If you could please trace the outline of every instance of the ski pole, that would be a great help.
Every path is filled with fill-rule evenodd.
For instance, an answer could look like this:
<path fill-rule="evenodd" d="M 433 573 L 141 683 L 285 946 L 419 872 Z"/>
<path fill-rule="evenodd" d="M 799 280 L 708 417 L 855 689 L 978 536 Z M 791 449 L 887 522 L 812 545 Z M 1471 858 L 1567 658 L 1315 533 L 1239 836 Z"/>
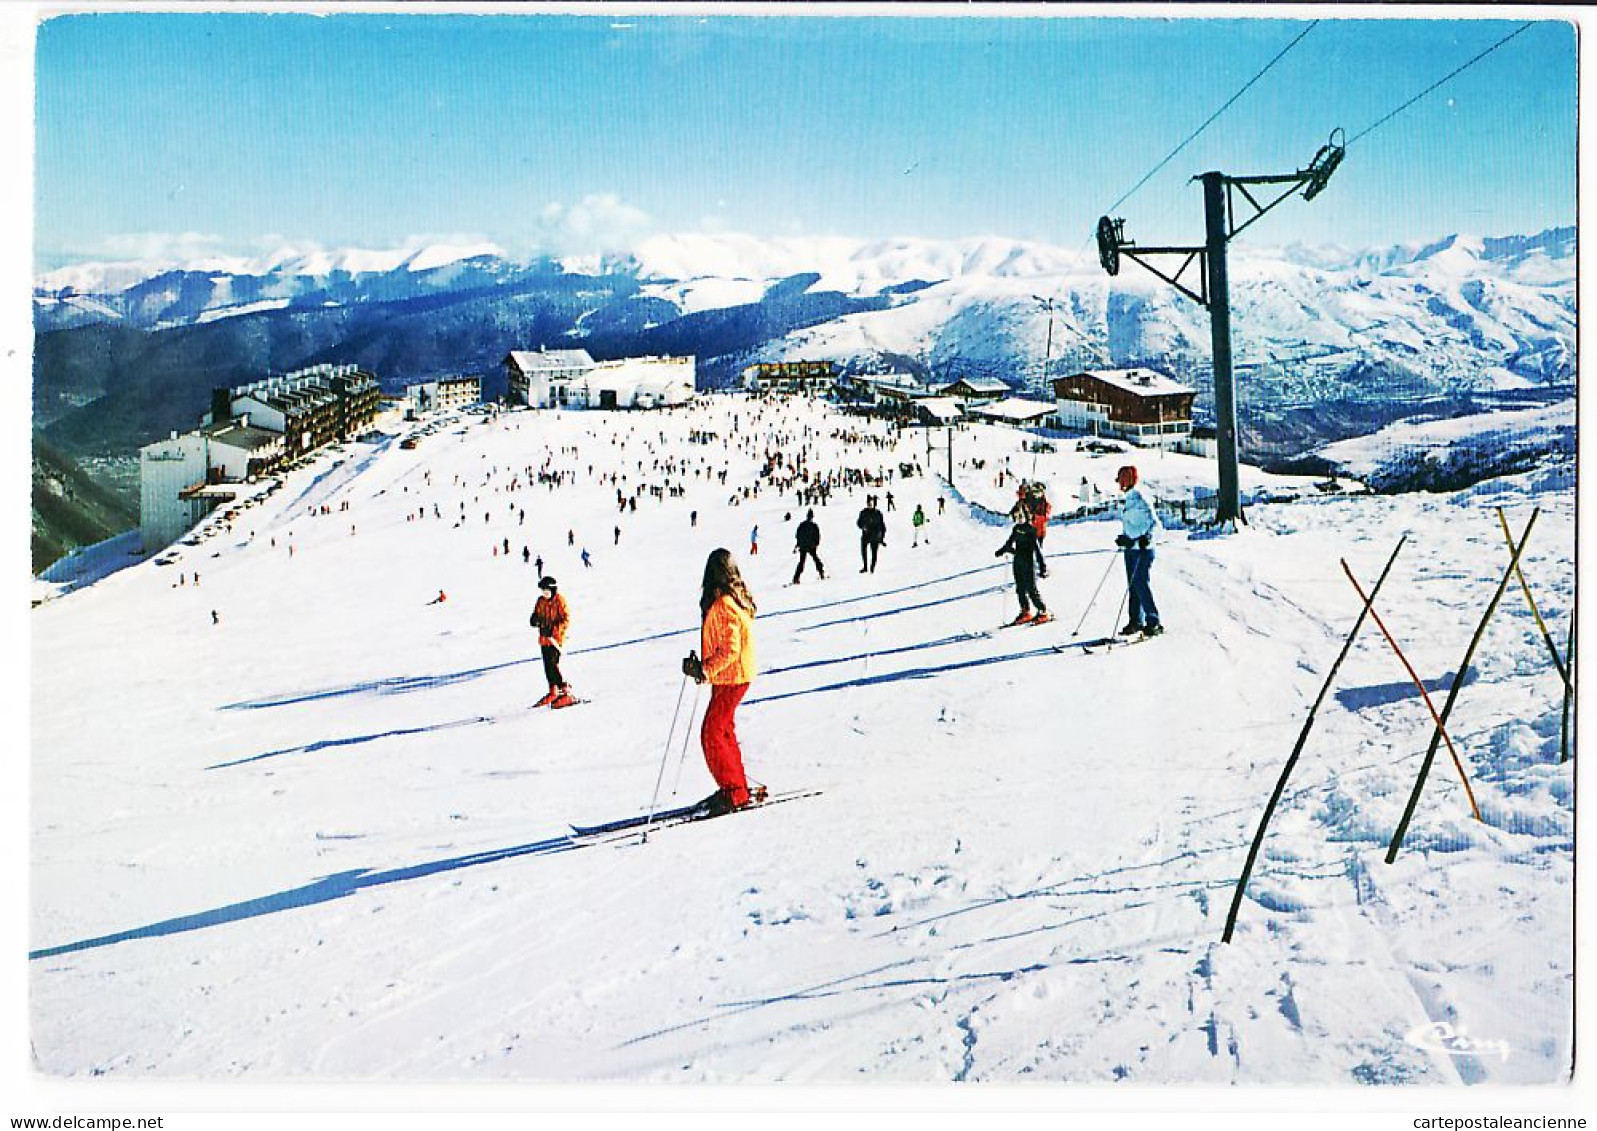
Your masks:
<path fill-rule="evenodd" d="M 697 714 L 698 708 L 702 695 L 702 686 L 695 684 L 695 692 L 690 707 L 687 726 L 683 734 L 677 772 L 670 796 L 674 798 L 678 795 L 681 777 L 684 770 L 687 750 L 690 743 L 693 730 L 693 721 Z"/>
<path fill-rule="evenodd" d="M 1118 638 L 1118 624 L 1120 617 L 1126 606 L 1129 596 L 1129 584 L 1127 589 L 1123 595 L 1122 600 L 1119 605 L 1108 637 L 1111 643 L 1115 642 Z"/>
<path fill-rule="evenodd" d="M 1111 558 L 1109 565 L 1101 578 L 1071 635 L 1074 636 L 1078 635 L 1098 597 L 1100 592 L 1115 564 L 1115 558 Z"/>
<path fill-rule="evenodd" d="M 662 754 L 662 759 L 655 786 L 648 808 L 645 829 L 652 818 L 658 799 L 659 792 L 680 713 L 680 709 L 685 693 L 688 677 L 685 671 L 679 686 L 679 692 Z"/>
<path fill-rule="evenodd" d="M 1120 617 L 1129 600 L 1131 581 L 1130 573 L 1128 572 L 1126 587 L 1114 618 L 1108 637 L 1111 642 L 1117 642 Z M 1124 555 L 1128 552 L 1123 549 L 1120 554 Z"/>

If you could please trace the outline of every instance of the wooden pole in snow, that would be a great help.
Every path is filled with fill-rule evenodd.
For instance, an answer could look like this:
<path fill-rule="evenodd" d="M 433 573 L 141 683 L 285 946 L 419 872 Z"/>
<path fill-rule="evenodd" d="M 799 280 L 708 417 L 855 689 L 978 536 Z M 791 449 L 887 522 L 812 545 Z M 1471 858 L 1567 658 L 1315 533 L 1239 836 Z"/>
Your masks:
<path fill-rule="evenodd" d="M 1517 567 L 1540 512 L 1535 508 L 1507 569 L 1471 640 L 1451 686 L 1435 731 L 1429 745 L 1409 800 L 1388 849 L 1385 862 L 1392 863 L 1398 854 L 1419 800 L 1442 733 L 1441 727 L 1451 712 L 1476 649 Z"/>
<path fill-rule="evenodd" d="M 1561 751 L 1560 764 L 1566 762 L 1570 756 L 1569 747 L 1569 717 L 1573 686 L 1573 678 L 1566 681 L 1561 728 Z M 1573 664 L 1575 637 L 1575 613 L 1571 610 L 1570 627 L 1566 649 L 1566 655 Z"/>
<path fill-rule="evenodd" d="M 1297 740 L 1267 804 L 1249 851 L 1230 906 L 1221 942 L 1230 942 L 1244 892 L 1271 818 L 1283 794 L 1289 778 L 1305 745 L 1319 709 L 1326 697 L 1341 665 L 1347 656 L 1376 596 L 1387 577 L 1406 541 L 1406 534 L 1394 549 L 1364 605 L 1339 654 L 1329 670 L 1320 691 L 1311 707 Z"/>
<path fill-rule="evenodd" d="M 1363 591 L 1345 559 L 1340 563 L 1360 597 L 1365 599 L 1371 616 L 1416 686 L 1445 742 L 1463 783 L 1474 817 L 1481 821 L 1481 814 L 1462 763 L 1424 684 L 1373 607 L 1373 600 L 1365 597 Z M 1455 683 L 1462 681 L 1463 672 L 1455 677 Z"/>
<path fill-rule="evenodd" d="M 1565 661 L 1560 657 L 1555 644 L 1535 602 L 1521 568 L 1516 566 L 1515 572 L 1531 611 L 1550 653 L 1553 664 L 1558 671 L 1567 689 L 1570 677 Z M 1511 553 L 1515 551 L 1515 544 L 1503 510 L 1500 506 L 1496 511 Z"/>

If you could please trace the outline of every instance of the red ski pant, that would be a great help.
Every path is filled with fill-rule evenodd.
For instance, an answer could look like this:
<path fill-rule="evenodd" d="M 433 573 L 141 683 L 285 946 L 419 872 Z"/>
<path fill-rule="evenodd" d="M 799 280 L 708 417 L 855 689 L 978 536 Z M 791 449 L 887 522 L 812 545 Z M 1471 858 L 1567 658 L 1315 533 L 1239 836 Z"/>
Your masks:
<path fill-rule="evenodd" d="M 740 806 L 747 803 L 749 797 L 746 778 L 735 728 L 735 711 L 750 684 L 712 685 L 710 702 L 704 717 L 701 732 L 701 744 L 709 772 L 719 787 L 727 792 L 733 805 Z"/>

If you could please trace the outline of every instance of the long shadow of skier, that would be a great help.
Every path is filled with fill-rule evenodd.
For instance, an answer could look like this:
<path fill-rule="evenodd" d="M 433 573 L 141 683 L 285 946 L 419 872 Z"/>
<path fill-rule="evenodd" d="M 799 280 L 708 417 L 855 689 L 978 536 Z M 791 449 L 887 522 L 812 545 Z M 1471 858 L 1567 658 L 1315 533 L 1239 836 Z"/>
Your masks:
<path fill-rule="evenodd" d="M 846 656 L 826 658 L 784 666 L 767 668 L 763 674 L 767 676 L 859 661 L 863 660 L 952 645 L 980 638 L 981 633 L 963 633 L 934 640 Z"/>
<path fill-rule="evenodd" d="M 644 1043 L 664 1036 L 724 1020 L 732 1016 L 784 1003 L 821 999 L 887 989 L 926 986 L 941 986 L 988 981 L 1005 982 L 1023 974 L 1038 972 L 1048 968 L 1047 964 L 1038 963 L 1016 968 L 963 974 L 884 977 L 888 972 L 928 962 L 924 955 L 899 960 L 844 977 L 751 1000 L 729 1002 L 718 1012 L 699 1016 L 626 1039 L 617 1046 L 623 1048 Z"/>
<path fill-rule="evenodd" d="M 808 631 L 878 619 L 948 604 L 1002 591 L 1010 587 L 1006 585 L 996 585 L 989 587 L 936 600 L 898 607 L 860 616 L 847 617 L 801 627 L 799 631 Z"/>
<path fill-rule="evenodd" d="M 541 662 L 541 656 L 530 656 L 457 672 L 428 676 L 393 677 L 316 691 L 303 692 L 225 704 L 219 710 L 250 710 L 299 704 L 360 694 L 392 695 L 440 688 L 471 680 L 487 674 L 528 663 Z"/>
<path fill-rule="evenodd" d="M 1060 654 L 1051 646 L 1002 655 L 984 657 L 941 665 L 878 674 L 797 691 L 779 693 L 745 700 L 744 706 L 768 703 L 791 698 L 914 679 L 924 679 L 966 669 Z"/>
<path fill-rule="evenodd" d="M 1133 947 L 1111 947 L 1097 953 L 1076 955 L 1059 961 L 1030 963 L 1004 968 L 954 973 L 892 973 L 909 967 L 929 965 L 936 955 L 917 955 L 831 980 L 752 999 L 727 1002 L 716 1012 L 701 1015 L 620 1041 L 619 1048 L 639 1045 L 661 1037 L 709 1025 L 737 1015 L 789 1003 L 820 1000 L 894 989 L 945 987 L 986 982 L 1006 983 L 1025 976 L 1063 967 L 1132 961 L 1134 954 L 1191 941 L 1189 934 L 1174 932 L 1166 935 L 1142 938 Z M 1143 901 L 1093 912 L 1048 925 L 1047 929 L 1060 930 L 1099 921 L 1151 905 L 1152 901 Z M 981 944 L 958 944 L 954 950 L 970 950 Z"/>
<path fill-rule="evenodd" d="M 289 693 L 221 705 L 220 710 L 251 710 L 292 705 L 364 694 L 391 695 L 438 689 L 528 663 L 541 663 L 541 655 L 521 657 L 456 672 L 421 676 L 397 676 L 324 689 Z M 997 563 L 921 582 L 835 601 L 762 613 L 761 620 L 795 615 L 888 597 L 965 577 L 991 569 L 1006 568 L 1005 563 Z M 635 646 L 680 636 L 696 635 L 700 629 L 696 624 L 674 630 L 668 630 L 628 639 L 570 650 L 566 655 L 579 656 Z"/>
<path fill-rule="evenodd" d="M 432 725 L 399 729 L 371 734 L 321 740 L 307 744 L 267 752 L 243 758 L 206 766 L 206 770 L 229 768 L 287 755 L 318 752 L 325 749 L 362 744 L 384 739 L 485 724 L 495 721 L 492 716 L 479 716 Z"/>
<path fill-rule="evenodd" d="M 30 961 L 105 947 L 132 940 L 165 937 L 334 901 L 364 889 L 409 881 L 445 872 L 528 856 L 556 854 L 580 848 L 563 835 L 545 840 L 377 872 L 361 869 L 334 874 L 297 888 L 106 935 L 29 952 Z"/>

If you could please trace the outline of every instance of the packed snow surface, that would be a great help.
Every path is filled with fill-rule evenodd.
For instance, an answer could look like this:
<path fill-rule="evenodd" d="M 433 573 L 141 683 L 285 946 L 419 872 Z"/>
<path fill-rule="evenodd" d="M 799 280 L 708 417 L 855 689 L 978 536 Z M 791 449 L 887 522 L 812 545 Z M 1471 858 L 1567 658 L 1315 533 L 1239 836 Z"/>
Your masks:
<path fill-rule="evenodd" d="M 952 488 L 925 437 L 816 407 L 722 398 L 661 414 L 509 412 L 444 418 L 417 446 L 353 442 L 289 473 L 280 489 L 164 552 L 33 610 L 31 1041 L 38 1070 L 68 1077 L 825 1083 L 1045 1082 L 1403 1084 L 1549 1083 L 1569 1078 L 1572 1050 L 1573 763 L 1559 764 L 1563 685 L 1517 583 L 1505 593 L 1448 723 L 1484 818 L 1474 820 L 1452 760 L 1441 750 L 1397 862 L 1383 857 L 1433 730 L 1429 714 L 1388 646 L 1368 624 L 1325 701 L 1257 864 L 1232 944 L 1219 943 L 1229 899 L 1262 808 L 1360 605 L 1338 559 L 1370 587 L 1401 536 L 1409 536 L 1376 606 L 1440 704 L 1509 558 L 1496 507 L 1518 536 L 1539 506 L 1523 570 L 1561 652 L 1573 602 L 1574 494 L 1565 480 L 1528 473 L 1451 495 L 1319 496 L 1251 506 L 1242 532 L 1217 538 L 1171 529 L 1160 538 L 1153 582 L 1167 634 L 1114 651 L 1076 647 L 1117 628 L 1123 584 L 1112 514 L 1077 508 L 1080 479 L 1112 497 L 1115 467 L 1134 461 L 1154 493 L 1181 499 L 1197 473 L 1184 458 L 1073 449 L 1033 455 L 1003 427 L 958 432 Z M 579 848 L 567 829 L 647 809 L 701 797 L 713 787 L 684 719 L 700 701 L 678 663 L 697 642 L 697 590 L 707 552 L 732 548 L 756 597 L 759 673 L 737 718 L 750 777 L 815 798 Z M 792 586 L 793 530 L 806 508 L 759 471 L 775 453 L 816 475 L 883 476 L 890 534 L 876 573 L 860 572 L 854 521 L 868 488 L 839 486 L 817 510 L 828 577 Z M 1049 482 L 1059 518 L 1046 540 L 1051 625 L 996 629 L 1016 612 L 1008 561 L 995 558 L 1016 475 Z M 530 614 L 537 580 L 522 547 L 557 578 L 574 611 L 564 671 L 585 705 L 555 712 L 530 706 L 545 690 Z M 1249 491 L 1301 486 L 1246 473 Z"/>

